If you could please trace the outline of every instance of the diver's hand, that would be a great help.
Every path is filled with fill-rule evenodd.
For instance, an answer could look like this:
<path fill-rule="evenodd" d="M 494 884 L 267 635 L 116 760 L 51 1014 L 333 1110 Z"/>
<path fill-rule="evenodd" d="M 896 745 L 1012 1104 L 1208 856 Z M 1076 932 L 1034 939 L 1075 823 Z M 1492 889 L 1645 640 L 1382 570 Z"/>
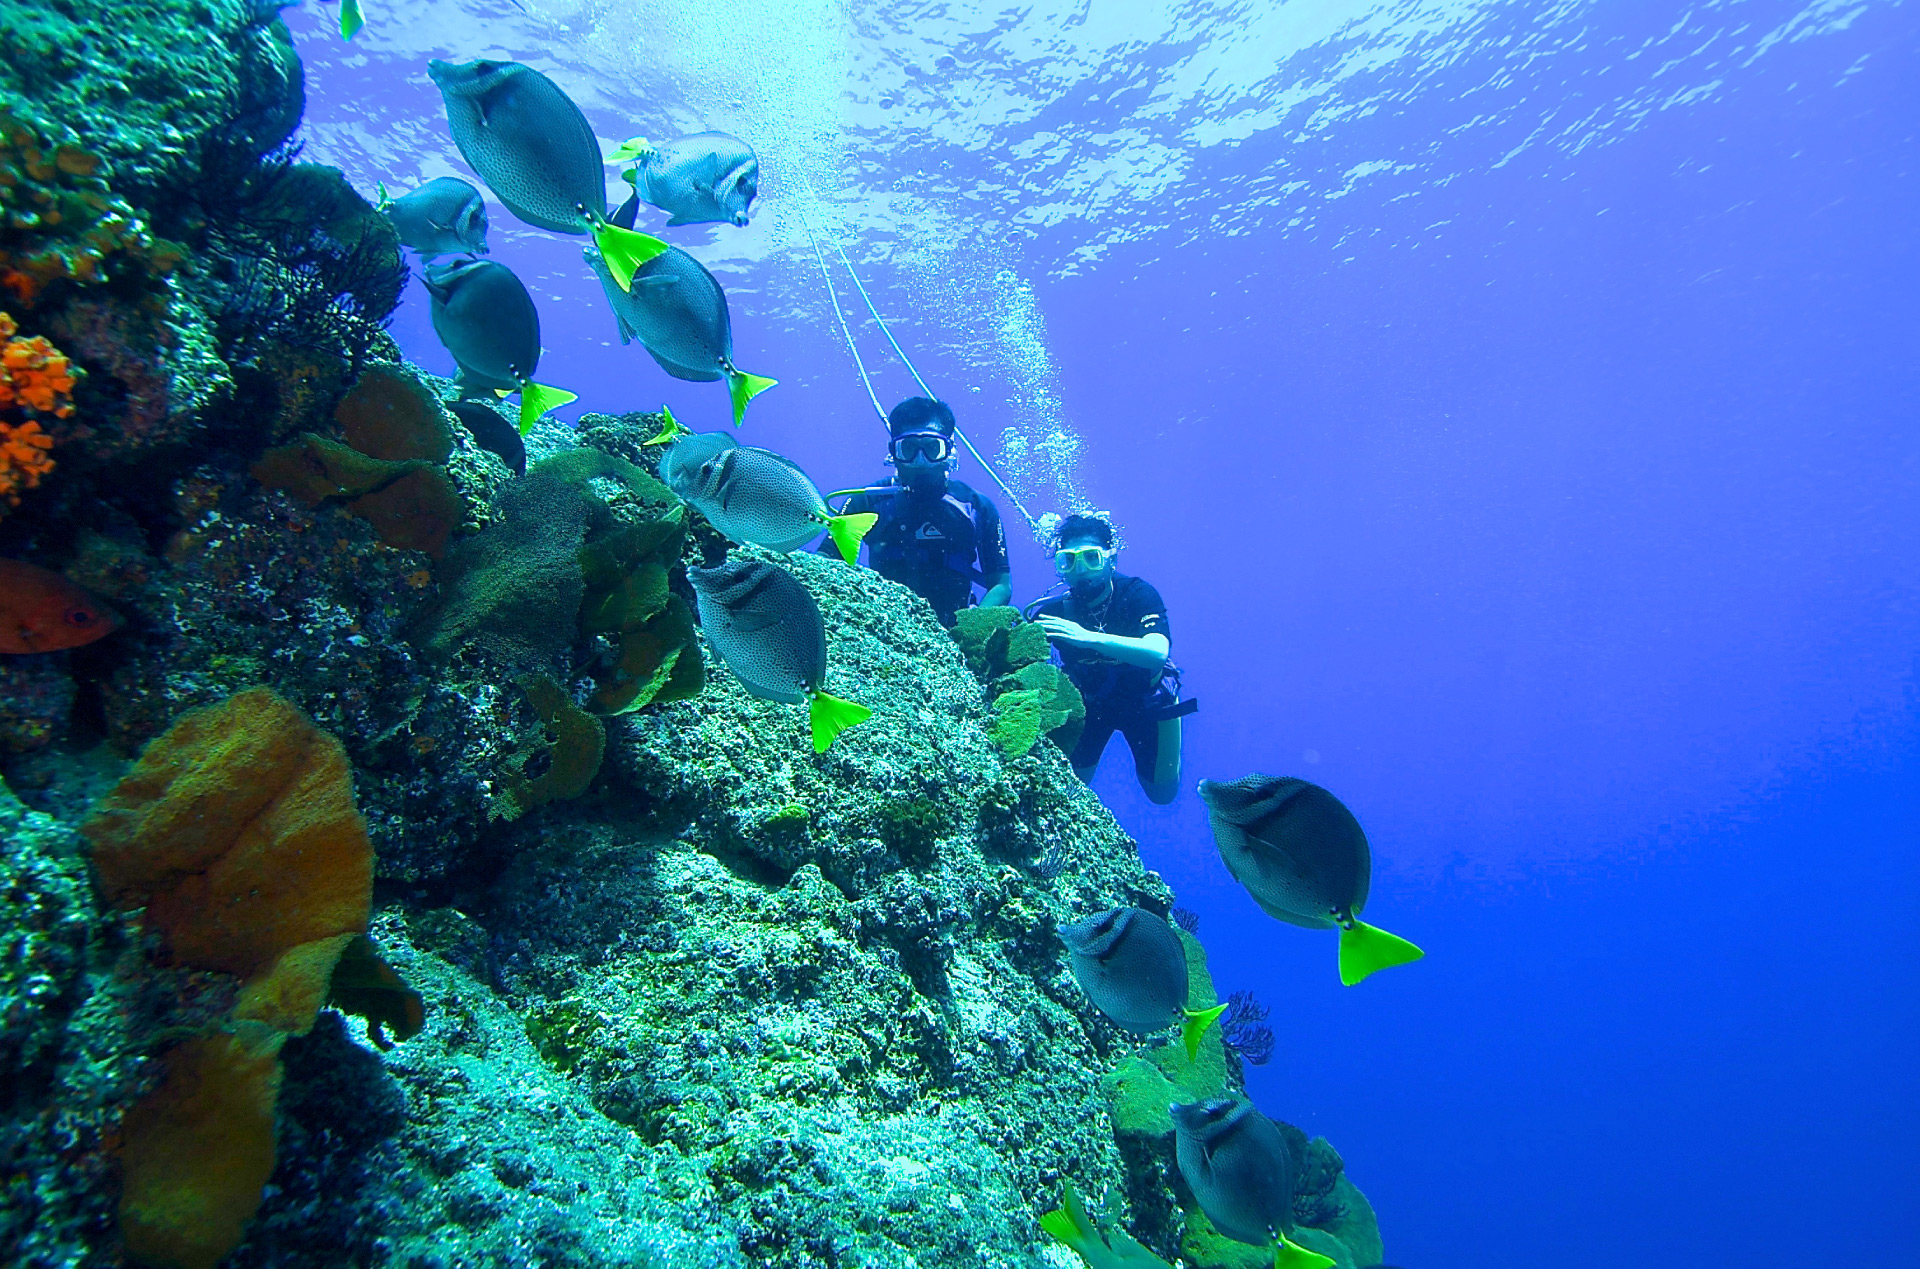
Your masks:
<path fill-rule="evenodd" d="M 1059 617 L 1042 615 L 1036 618 L 1036 622 L 1041 626 L 1050 640 L 1070 646 L 1091 649 L 1097 648 L 1106 641 L 1106 636 L 1088 629 L 1071 620 Z"/>

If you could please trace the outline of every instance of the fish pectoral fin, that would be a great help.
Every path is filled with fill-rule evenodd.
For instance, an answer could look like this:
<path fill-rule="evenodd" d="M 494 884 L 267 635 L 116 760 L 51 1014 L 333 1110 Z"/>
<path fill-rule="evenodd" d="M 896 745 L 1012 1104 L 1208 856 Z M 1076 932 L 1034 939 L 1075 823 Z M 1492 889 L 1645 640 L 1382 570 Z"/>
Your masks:
<path fill-rule="evenodd" d="M 520 433 L 524 436 L 545 413 L 577 399 L 577 394 L 561 389 L 528 381 L 520 387 L 521 399 L 518 422 Z"/>
<path fill-rule="evenodd" d="M 830 516 L 826 522 L 828 531 L 843 559 L 850 565 L 857 565 L 860 542 L 878 521 L 878 513 L 853 513 L 855 514 Z"/>
<path fill-rule="evenodd" d="M 1342 983 L 1348 986 L 1356 985 L 1379 970 L 1420 960 L 1425 954 L 1422 948 L 1404 939 L 1354 918 L 1351 925 L 1342 928 L 1339 946 L 1339 970 Z"/>
<path fill-rule="evenodd" d="M 646 138 L 636 136 L 620 143 L 608 157 L 608 162 L 613 163 L 629 162 L 645 158 L 653 154 L 655 149 Z"/>
<path fill-rule="evenodd" d="M 616 226 L 597 219 L 592 229 L 593 239 L 615 280 L 623 291 L 631 291 L 634 272 L 643 265 L 666 251 L 670 245 L 650 235 Z"/>
<path fill-rule="evenodd" d="M 760 393 L 777 384 L 777 380 L 740 371 L 729 365 L 724 367 L 733 409 L 733 421 L 736 428 L 741 425 L 747 404 Z"/>
<path fill-rule="evenodd" d="M 864 722 L 872 716 L 872 710 L 864 705 L 832 696 L 824 692 L 816 691 L 809 694 L 809 711 L 814 751 L 823 754 L 839 734 L 847 728 Z"/>
<path fill-rule="evenodd" d="M 1183 1009 L 1182 1038 L 1190 1063 L 1196 1060 L 1201 1039 L 1205 1032 L 1228 1008 L 1226 1002 L 1204 1010 Z"/>
<path fill-rule="evenodd" d="M 358 0 L 342 0 L 339 21 L 340 34 L 344 40 L 351 40 L 364 25 L 364 18 Z"/>
<path fill-rule="evenodd" d="M 649 291 L 660 291 L 677 286 L 680 279 L 666 276 L 650 276 L 633 279 L 630 290 L 634 287 Z"/>
<path fill-rule="evenodd" d="M 1338 1263 L 1331 1258 L 1294 1243 L 1283 1234 L 1277 1237 L 1274 1262 L 1275 1269 L 1325 1269 Z"/>
<path fill-rule="evenodd" d="M 678 213 L 674 213 L 665 224 L 669 227 L 674 227 L 707 222 L 686 217 Z"/>

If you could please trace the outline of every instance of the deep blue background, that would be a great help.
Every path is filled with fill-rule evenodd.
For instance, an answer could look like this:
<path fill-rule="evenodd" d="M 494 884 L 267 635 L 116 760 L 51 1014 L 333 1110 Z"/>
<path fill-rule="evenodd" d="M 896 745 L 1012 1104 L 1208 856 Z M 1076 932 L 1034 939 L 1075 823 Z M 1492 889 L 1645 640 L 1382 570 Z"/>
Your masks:
<path fill-rule="evenodd" d="M 1251 1080 L 1261 1107 L 1332 1139 L 1379 1210 L 1390 1259 L 1413 1269 L 1658 1264 L 1920 1265 L 1920 1075 L 1920 701 L 1920 264 L 1913 249 L 1920 14 L 1881 3 L 1841 31 L 1781 43 L 1710 92 L 1580 148 L 1539 144 L 1498 165 L 1528 122 L 1457 128 L 1459 103 L 1489 97 L 1509 29 L 1525 44 L 1535 12 L 1494 6 L 1418 83 L 1311 139 L 1330 171 L 1387 155 L 1439 155 L 1452 179 L 1363 183 L 1288 233 L 1257 207 L 1236 225 L 1232 183 L 1212 194 L 1225 232 L 1146 232 L 1065 280 L 1031 266 L 1105 227 L 1071 222 L 1016 250 L 1046 322 L 1060 401 L 1086 441 L 1085 487 L 1126 526 L 1124 569 L 1152 579 L 1171 603 L 1175 654 L 1204 705 L 1189 727 L 1188 780 L 1263 770 L 1311 777 L 1345 797 L 1371 833 L 1378 863 L 1368 917 L 1427 946 L 1428 960 L 1344 990 L 1334 976 L 1334 941 L 1262 916 L 1219 866 L 1196 798 L 1151 808 L 1116 748 L 1095 784 L 1201 924 L 1221 990 L 1251 987 L 1273 1007 L 1278 1052 Z M 791 453 L 827 488 L 879 475 L 878 435 L 803 246 L 729 272 L 739 365 L 782 378 L 748 415 L 752 440 Z M 542 379 L 581 391 L 583 408 L 674 408 L 698 428 L 723 425 L 721 389 L 668 382 L 636 349 L 620 350 L 576 242 L 522 232 L 495 206 L 496 255 L 530 279 L 547 323 Z M 355 135 L 405 137 L 440 128 L 437 98 L 416 65 L 382 62 L 377 27 L 340 53 L 316 10 L 290 14 L 310 63 L 311 122 L 346 125 L 314 150 L 364 184 L 406 174 L 357 156 Z M 1595 4 L 1572 18 L 1595 33 L 1537 61 L 1508 61 L 1521 98 L 1580 117 L 1673 22 L 1675 5 Z M 936 385 L 947 385 L 983 444 L 1007 421 L 1006 392 L 955 332 L 967 321 L 877 262 L 874 288 Z M 1264 175 L 1306 152 L 1293 128 L 1274 129 L 1220 163 Z M 1685 21 L 1766 29 L 1793 4 L 1697 6 Z M 416 294 L 395 328 L 412 356 L 447 371 Z M 441 53 L 567 57 L 566 42 L 497 50 L 454 26 Z M 1037 546 L 1015 539 L 1016 596 L 1029 598 L 1050 579 Z M 876 362 L 889 401 L 912 390 L 899 368 Z M 590 109 L 603 136 L 643 130 Z M 986 234 L 966 248 L 991 264 L 1002 246 Z M 780 213 L 777 170 L 757 218 Z M 1057 109 L 1108 109 L 1093 91 Z"/>

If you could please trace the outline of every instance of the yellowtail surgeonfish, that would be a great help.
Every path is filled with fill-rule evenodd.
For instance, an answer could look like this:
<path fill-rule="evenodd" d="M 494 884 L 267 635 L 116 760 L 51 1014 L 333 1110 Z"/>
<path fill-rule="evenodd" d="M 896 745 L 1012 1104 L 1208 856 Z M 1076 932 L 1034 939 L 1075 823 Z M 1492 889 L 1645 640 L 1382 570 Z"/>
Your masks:
<path fill-rule="evenodd" d="M 459 365 L 462 387 L 479 387 L 503 396 L 518 392 L 521 397 L 518 421 L 523 436 L 544 413 L 577 398 L 574 393 L 532 381 L 541 353 L 539 318 L 531 297 L 513 272 L 495 261 L 468 260 L 426 267 L 422 279 L 430 297 L 430 318 L 437 334 Z"/>
<path fill-rule="evenodd" d="M 1174 1124 L 1177 1167 L 1209 1220 L 1225 1236 L 1255 1246 L 1274 1248 L 1276 1269 L 1324 1269 L 1337 1263 L 1331 1258 L 1294 1243 L 1288 1235 L 1294 1231 L 1293 1200 L 1301 1163 L 1276 1125 L 1242 1097 L 1222 1097 L 1196 1103 L 1170 1105 L 1169 1112 Z"/>
<path fill-rule="evenodd" d="M 591 248 L 582 253 L 586 263 L 599 274 L 623 343 L 639 342 L 667 374 L 683 380 L 704 382 L 724 379 L 728 386 L 734 426 L 740 426 L 747 405 L 755 396 L 776 384 L 777 380 L 740 371 L 734 364 L 730 312 L 725 292 L 713 275 L 690 254 L 671 247 L 636 270 L 629 288 L 621 289 L 605 261 Z"/>
<path fill-rule="evenodd" d="M 1340 929 L 1339 970 L 1342 983 L 1353 986 L 1378 970 L 1419 960 L 1425 953 L 1416 945 L 1358 919 L 1369 892 L 1371 860 L 1367 838 L 1349 809 L 1325 789 L 1301 779 L 1253 774 L 1231 782 L 1200 781 L 1199 789 L 1219 852 L 1228 869 L 1265 911 L 1281 920 L 1307 928 Z"/>
<path fill-rule="evenodd" d="M 827 694 L 823 687 L 827 669 L 825 627 L 819 608 L 806 588 L 786 570 L 764 562 L 728 560 L 713 568 L 690 566 L 686 574 L 696 593 L 700 626 L 708 641 L 750 693 L 763 699 L 795 704 L 808 703 L 814 752 L 824 753 L 840 732 L 871 717 L 869 707 Z"/>
<path fill-rule="evenodd" d="M 1189 1060 L 1195 1060 L 1203 1031 L 1227 1009 L 1224 1004 L 1201 1010 L 1188 1008 L 1189 978 L 1185 948 L 1171 926 L 1158 915 L 1136 907 L 1117 907 L 1060 928 L 1060 936 L 1070 952 L 1072 975 L 1095 1006 L 1124 1029 L 1143 1036 L 1162 1031 L 1178 1018 Z"/>
<path fill-rule="evenodd" d="M 616 223 L 633 226 L 639 201 L 670 213 L 669 226 L 721 222 L 744 228 L 758 190 L 759 170 L 757 157 L 748 143 L 723 132 L 703 132 L 673 139 L 657 146 L 637 137 L 622 144 L 609 158 L 611 162 L 630 162 L 634 165 L 620 175 L 634 187 L 634 193 L 614 218 Z"/>
<path fill-rule="evenodd" d="M 741 445 L 722 433 L 693 433 L 675 442 L 663 457 L 659 468 L 662 481 L 677 495 L 701 512 L 718 531 L 736 542 L 750 543 L 785 553 L 799 548 L 827 532 L 848 564 L 857 563 L 860 541 L 879 519 L 876 513 L 834 515 L 809 477 L 792 461 L 772 451 Z"/>
<path fill-rule="evenodd" d="M 452 137 L 466 161 L 517 218 L 556 233 L 590 235 L 620 288 L 629 287 L 635 269 L 668 248 L 660 239 L 614 225 L 607 219 L 605 167 L 597 139 L 583 113 L 558 85 L 541 73 L 518 62 L 481 60 L 460 64 L 435 59 L 429 63 L 429 74 L 442 93 Z"/>

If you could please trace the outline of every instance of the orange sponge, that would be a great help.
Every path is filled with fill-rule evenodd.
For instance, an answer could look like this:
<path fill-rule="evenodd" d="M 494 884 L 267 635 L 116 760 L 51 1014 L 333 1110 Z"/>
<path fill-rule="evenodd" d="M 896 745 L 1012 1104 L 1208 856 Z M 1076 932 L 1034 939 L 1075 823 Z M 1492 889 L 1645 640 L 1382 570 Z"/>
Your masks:
<path fill-rule="evenodd" d="M 284 1035 L 260 1023 L 240 1023 L 234 1031 L 191 1039 L 168 1051 L 165 1082 L 128 1114 L 124 1124 L 120 1228 L 131 1260 L 158 1269 L 212 1269 L 239 1241 L 260 1200 L 275 1161 L 274 1110 L 281 1077 L 278 1053 Z"/>
<path fill-rule="evenodd" d="M 82 830 L 93 843 L 95 870 L 107 895 L 121 907 L 146 906 L 148 925 L 161 934 L 178 963 L 250 978 L 295 945 L 366 930 L 371 901 L 372 849 L 353 801 L 349 766 L 341 745 L 269 688 L 255 688 L 185 715 L 149 747 Z"/>

